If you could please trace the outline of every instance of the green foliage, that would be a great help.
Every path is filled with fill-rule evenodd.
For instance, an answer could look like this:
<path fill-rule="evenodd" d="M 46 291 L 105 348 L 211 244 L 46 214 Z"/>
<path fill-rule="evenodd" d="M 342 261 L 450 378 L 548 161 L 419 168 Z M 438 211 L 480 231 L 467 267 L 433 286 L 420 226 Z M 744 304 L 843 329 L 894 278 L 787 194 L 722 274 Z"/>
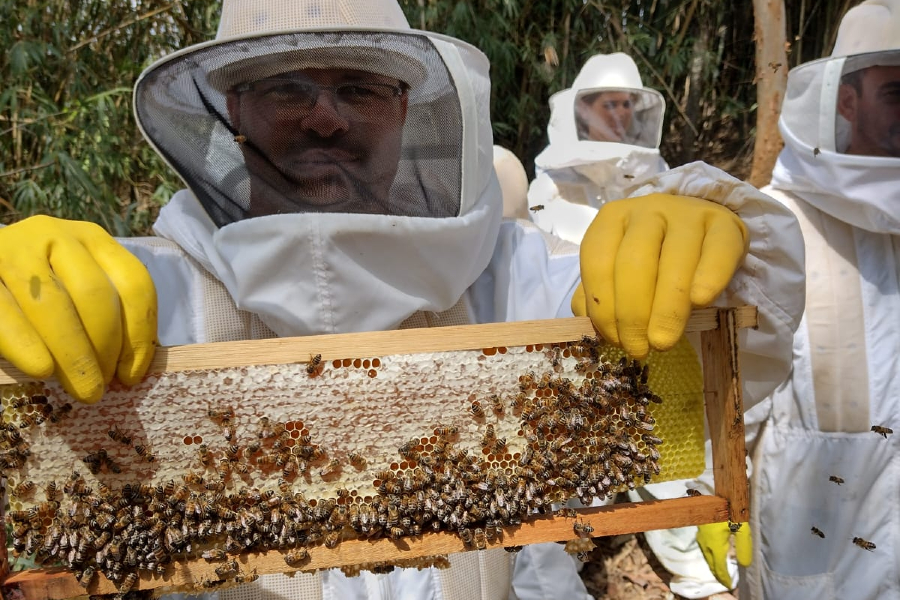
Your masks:
<path fill-rule="evenodd" d="M 7 49 L 0 59 L 0 223 L 39 213 L 95 221 L 117 235 L 146 234 L 160 206 L 182 184 L 139 134 L 132 115 L 132 87 L 140 72 L 160 56 L 214 36 L 220 5 L 218 0 L 9 0 L 0 3 L 0 47 Z M 646 86 L 661 90 L 668 104 L 662 154 L 671 165 L 702 158 L 743 177 L 748 171 L 755 115 L 753 12 L 750 0 L 729 3 L 705 0 L 399 0 L 412 26 L 456 36 L 480 48 L 491 61 L 492 90 L 491 105 L 495 142 L 513 150 L 531 172 L 534 157 L 545 147 L 550 95 L 571 85 L 583 63 L 595 53 L 626 52 L 636 60 Z M 857 0 L 823 0 L 819 2 L 786 2 L 791 66 L 829 53 L 840 17 Z"/>
<path fill-rule="evenodd" d="M 38 213 L 95 221 L 118 235 L 147 232 L 160 204 L 179 184 L 176 177 L 142 138 L 132 116 L 132 86 L 141 71 L 156 58 L 188 44 L 207 39 L 214 33 L 218 6 L 215 2 L 140 0 L 31 0 L 0 3 L 0 45 L 10 50 L 0 58 L 0 196 L 0 220 L 7 222 Z"/>

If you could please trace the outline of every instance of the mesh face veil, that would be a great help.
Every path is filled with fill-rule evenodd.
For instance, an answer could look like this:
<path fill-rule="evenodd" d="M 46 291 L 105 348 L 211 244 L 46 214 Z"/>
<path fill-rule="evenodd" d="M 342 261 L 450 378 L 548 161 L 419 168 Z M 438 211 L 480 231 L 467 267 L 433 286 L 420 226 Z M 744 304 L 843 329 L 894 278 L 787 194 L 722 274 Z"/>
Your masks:
<path fill-rule="evenodd" d="M 576 133 L 578 141 L 593 141 L 618 143 L 650 148 L 657 148 L 660 141 L 664 111 L 664 101 L 656 91 L 630 88 L 592 88 L 579 90 L 576 95 L 574 106 L 574 116 Z"/>
<path fill-rule="evenodd" d="M 785 135 L 818 156 L 823 152 L 834 152 L 848 156 L 900 158 L 900 50 L 885 51 L 822 59 L 799 66 L 790 72 L 780 125 Z"/>
<path fill-rule="evenodd" d="M 143 75 L 135 90 L 136 114 L 146 136 L 184 180 L 218 227 L 250 217 L 294 213 L 341 213 L 394 215 L 416 217 L 452 217 L 460 214 L 462 191 L 463 118 L 457 88 L 431 38 L 415 33 L 352 30 L 339 32 L 320 31 L 278 34 L 213 44 L 169 57 Z"/>

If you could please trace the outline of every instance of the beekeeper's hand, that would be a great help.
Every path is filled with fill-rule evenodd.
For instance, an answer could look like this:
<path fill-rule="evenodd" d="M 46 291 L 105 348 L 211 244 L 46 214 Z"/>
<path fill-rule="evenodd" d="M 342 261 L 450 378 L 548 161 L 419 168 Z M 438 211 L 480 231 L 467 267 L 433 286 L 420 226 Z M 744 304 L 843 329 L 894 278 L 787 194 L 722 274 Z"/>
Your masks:
<path fill-rule="evenodd" d="M 144 265 L 97 225 L 85 222 L 68 221 L 37 215 L 0 230 L 0 355 L 28 376 L 44 380 L 55 373 L 64 388 L 76 399 L 88 403 L 97 401 L 114 375 L 127 386 L 138 382 L 147 370 L 156 348 L 157 300 L 153 283 Z"/>
<path fill-rule="evenodd" d="M 736 524 L 727 522 L 702 525 L 698 526 L 697 541 L 706 561 L 717 580 L 728 589 L 733 589 L 732 581 L 728 568 L 727 557 L 730 547 L 730 538 L 734 536 L 734 545 L 738 564 L 745 567 L 751 565 L 752 555 L 752 540 L 749 523 Z"/>
<path fill-rule="evenodd" d="M 631 357 L 644 358 L 651 349 L 669 350 L 682 335 L 692 309 L 709 304 L 725 289 L 749 249 L 749 236 L 745 225 L 734 212 L 716 203 L 696 198 L 659 193 L 609 202 L 602 207 L 585 234 L 580 249 L 581 283 L 572 300 L 572 309 L 576 315 L 589 317 L 604 339 L 623 348 Z"/>

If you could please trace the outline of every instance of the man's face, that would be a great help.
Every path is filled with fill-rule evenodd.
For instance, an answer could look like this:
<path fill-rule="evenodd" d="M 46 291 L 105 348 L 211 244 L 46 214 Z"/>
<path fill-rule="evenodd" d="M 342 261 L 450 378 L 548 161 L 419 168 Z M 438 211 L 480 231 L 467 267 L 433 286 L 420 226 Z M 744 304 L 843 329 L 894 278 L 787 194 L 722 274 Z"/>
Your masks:
<path fill-rule="evenodd" d="M 250 216 L 295 212 L 331 212 L 387 214 L 390 189 L 397 170 L 408 99 L 405 86 L 396 79 L 362 71 L 343 69 L 308 69 L 287 73 L 242 85 L 228 92 L 227 103 L 232 124 L 241 137 L 243 154 L 251 179 L 251 197 Z"/>
<path fill-rule="evenodd" d="M 590 139 L 597 141 L 624 142 L 633 117 L 634 101 L 631 93 L 620 91 L 609 91 L 599 93 L 589 98 L 586 120 Z"/>
<path fill-rule="evenodd" d="M 874 66 L 861 70 L 858 89 L 854 85 L 842 84 L 839 90 L 838 112 L 851 123 L 851 141 L 845 152 L 851 154 L 878 156 L 900 157 L 900 66 Z"/>

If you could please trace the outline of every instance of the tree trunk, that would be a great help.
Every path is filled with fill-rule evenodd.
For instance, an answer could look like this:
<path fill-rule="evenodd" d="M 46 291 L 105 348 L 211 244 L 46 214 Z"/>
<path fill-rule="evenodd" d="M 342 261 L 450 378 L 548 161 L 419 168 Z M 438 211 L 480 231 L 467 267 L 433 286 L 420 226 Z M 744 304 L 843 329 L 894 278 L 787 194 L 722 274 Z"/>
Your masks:
<path fill-rule="evenodd" d="M 754 35 L 756 45 L 757 121 L 752 166 L 748 181 L 759 188 L 769 183 L 774 165 L 783 144 L 777 125 L 781 105 L 786 88 L 788 67 L 784 0 L 753 0 L 755 28 Z"/>

